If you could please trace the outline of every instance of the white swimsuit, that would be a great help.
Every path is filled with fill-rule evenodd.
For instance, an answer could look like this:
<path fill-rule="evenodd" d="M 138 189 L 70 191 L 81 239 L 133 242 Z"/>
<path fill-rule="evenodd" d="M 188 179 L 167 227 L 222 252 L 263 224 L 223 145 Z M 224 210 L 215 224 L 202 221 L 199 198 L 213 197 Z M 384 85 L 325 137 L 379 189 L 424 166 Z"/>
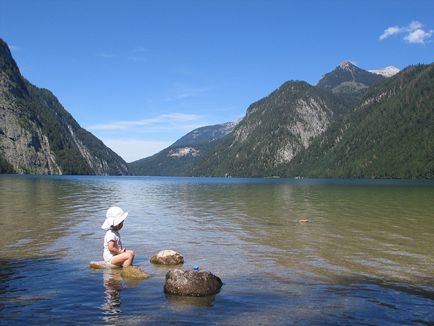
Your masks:
<path fill-rule="evenodd" d="M 116 244 L 118 248 L 123 249 L 122 244 L 119 233 L 117 231 L 109 230 L 108 230 L 105 235 L 104 240 L 104 250 L 103 255 L 105 263 L 106 262 L 111 263 L 111 260 L 114 256 L 110 251 L 108 248 L 108 243 L 113 240 Z"/>

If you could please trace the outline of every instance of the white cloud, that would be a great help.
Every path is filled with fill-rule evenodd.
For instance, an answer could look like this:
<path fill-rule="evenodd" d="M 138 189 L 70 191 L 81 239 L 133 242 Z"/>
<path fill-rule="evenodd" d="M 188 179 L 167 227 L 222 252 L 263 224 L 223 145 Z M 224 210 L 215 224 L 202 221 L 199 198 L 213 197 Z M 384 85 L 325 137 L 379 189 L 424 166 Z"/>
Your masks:
<path fill-rule="evenodd" d="M 410 43 L 418 43 L 423 44 L 430 39 L 430 38 L 433 34 L 433 31 L 425 32 L 425 31 L 421 29 L 418 29 L 410 33 L 406 36 L 405 35 L 404 40 Z"/>
<path fill-rule="evenodd" d="M 123 158 L 125 161 L 130 162 L 153 155 L 172 144 L 179 136 L 191 131 L 206 124 L 202 116 L 194 114 L 172 113 L 170 114 L 163 114 L 146 119 L 115 121 L 109 123 L 87 126 L 85 128 L 92 132 L 110 148 Z M 153 135 L 154 138 L 149 139 L 149 134 Z M 161 139 L 173 139 L 171 141 Z"/>
<path fill-rule="evenodd" d="M 174 84 L 173 89 L 170 95 L 164 99 L 167 102 L 185 99 L 200 96 L 210 91 L 214 87 L 210 86 L 203 86 L 197 87 L 185 84 L 177 83 L 179 84 Z"/>
<path fill-rule="evenodd" d="M 108 52 L 100 52 L 93 54 L 97 57 L 106 59 L 119 58 L 122 60 L 138 61 L 145 62 L 147 61 L 147 57 L 145 56 L 149 50 L 143 47 L 138 47 L 136 48 L 131 50 L 126 53 L 121 54 L 121 53 L 116 54 Z"/>
<path fill-rule="evenodd" d="M 424 44 L 429 41 L 429 40 L 434 33 L 434 30 L 425 31 L 423 28 L 423 24 L 418 21 L 413 21 L 407 26 L 402 27 L 396 26 L 389 27 L 378 37 L 381 41 L 398 34 L 405 34 L 403 38 L 406 42 L 411 43 L 415 43 Z"/>
<path fill-rule="evenodd" d="M 147 62 L 148 60 L 146 56 L 145 56 L 149 51 L 149 50 L 143 47 L 138 47 L 130 51 L 130 55 L 126 56 L 127 60 L 139 62 Z"/>
<path fill-rule="evenodd" d="M 147 51 L 149 50 L 144 47 L 138 47 L 134 49 L 133 50 L 134 53 L 138 53 L 149 52 Z"/>
<path fill-rule="evenodd" d="M 134 138 L 122 139 L 104 138 L 100 140 L 102 140 L 106 146 L 107 146 L 123 158 L 126 162 L 130 162 L 147 157 L 152 155 L 171 145 L 172 143 L 167 141 L 132 139 Z"/>
<path fill-rule="evenodd" d="M 412 21 L 414 22 L 411 22 L 407 28 L 407 31 L 413 31 L 417 29 L 421 29 L 423 26 L 420 22 L 416 21 Z"/>
<path fill-rule="evenodd" d="M 109 53 L 102 52 L 100 53 L 95 54 L 95 56 L 102 58 L 108 59 L 116 57 L 114 56 L 116 55 Z"/>
<path fill-rule="evenodd" d="M 191 130 L 191 128 L 196 126 L 200 120 L 201 116 L 193 114 L 172 113 L 170 114 L 164 114 L 154 117 L 146 119 L 137 120 L 133 120 L 115 121 L 110 123 L 87 126 L 86 129 L 93 130 L 118 130 L 127 129 L 131 130 L 132 128 L 137 129 L 139 128 L 143 131 L 173 130 Z"/>
<path fill-rule="evenodd" d="M 379 38 L 380 40 L 384 40 L 385 39 L 401 32 L 402 30 L 403 29 L 397 26 L 392 26 L 394 27 L 388 27 Z"/>

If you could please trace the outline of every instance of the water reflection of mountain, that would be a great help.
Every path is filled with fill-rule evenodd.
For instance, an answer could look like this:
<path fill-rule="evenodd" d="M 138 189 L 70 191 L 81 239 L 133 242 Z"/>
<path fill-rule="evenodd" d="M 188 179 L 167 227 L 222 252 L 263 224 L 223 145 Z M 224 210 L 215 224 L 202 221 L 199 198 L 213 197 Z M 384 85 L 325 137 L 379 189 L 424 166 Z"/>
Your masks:
<path fill-rule="evenodd" d="M 433 245 L 434 226 L 430 218 L 434 212 L 431 205 L 432 190 L 425 187 L 389 187 L 345 185 L 317 185 L 313 186 L 281 184 L 218 184 L 214 185 L 187 185 L 175 187 L 169 192 L 171 207 L 180 225 L 183 219 L 188 220 L 187 225 L 195 225 L 197 233 L 210 233 L 204 241 L 216 238 L 216 242 L 242 257 L 243 261 L 264 269 L 268 264 L 274 268 L 281 267 L 284 271 L 319 279 L 331 281 L 356 275 L 427 284 L 432 280 L 432 268 L 434 260 L 430 249 Z M 217 239 L 219 234 L 234 234 L 234 239 Z M 308 219 L 310 223 L 300 224 L 299 219 Z M 230 246 L 229 240 L 239 247 Z"/>
<path fill-rule="evenodd" d="M 0 181 L 0 197 L 2 198 L 0 205 L 1 227 L 3 231 L 3 235 L 0 239 L 0 257 L 4 258 L 13 257 L 27 258 L 40 256 L 49 244 L 63 235 L 68 227 L 77 221 L 67 218 L 72 209 L 71 205 L 63 200 L 66 194 L 70 191 L 54 180 L 13 176 L 1 176 Z"/>
<path fill-rule="evenodd" d="M 57 178 L 32 176 L 2 175 L 0 179 L 0 227 L 2 231 L 2 237 L 0 237 L 0 259 L 15 258 L 24 258 L 39 257 L 48 254 L 49 245 L 66 234 L 71 227 L 81 222 L 91 214 L 100 212 L 106 201 L 101 201 L 98 195 L 102 189 L 97 184 Z M 110 199 L 110 195 L 105 196 Z"/>

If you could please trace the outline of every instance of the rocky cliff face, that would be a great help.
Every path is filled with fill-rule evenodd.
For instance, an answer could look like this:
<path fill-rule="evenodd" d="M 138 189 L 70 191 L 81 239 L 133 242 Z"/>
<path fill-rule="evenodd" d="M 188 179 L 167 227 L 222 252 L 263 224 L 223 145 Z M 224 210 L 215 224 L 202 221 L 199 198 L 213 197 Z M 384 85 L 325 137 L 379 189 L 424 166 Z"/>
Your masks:
<path fill-rule="evenodd" d="M 281 163 L 289 162 L 300 149 L 308 147 L 312 139 L 320 134 L 326 129 L 330 122 L 333 112 L 329 107 L 327 100 L 318 94 L 314 94 L 312 87 L 306 83 L 300 82 L 290 82 L 285 84 L 267 98 L 254 104 L 248 109 L 248 113 L 238 126 L 234 131 L 234 138 L 230 145 L 231 148 L 247 142 L 251 142 L 261 155 L 271 154 L 273 158 L 272 163 L 275 166 Z M 274 149 L 271 148 L 271 143 L 275 143 Z"/>
<path fill-rule="evenodd" d="M 196 175 L 266 176 L 272 175 L 280 166 L 289 162 L 303 149 L 307 148 L 314 139 L 325 131 L 334 117 L 341 109 L 341 103 L 332 93 L 320 90 L 304 82 L 291 81 L 284 84 L 270 95 L 251 105 L 248 109 L 246 115 L 219 147 L 212 151 L 201 161 L 197 165 L 194 170 Z"/>
<path fill-rule="evenodd" d="M 128 174 L 127 164 L 116 154 L 108 148 L 97 138 L 82 128 L 62 106 L 54 95 L 47 90 L 37 88 L 23 78 L 5 42 L 0 39 L 0 172 L 15 173 L 50 174 L 72 174 L 121 175 Z"/>
<path fill-rule="evenodd" d="M 4 160 L 9 164 L 9 168 L 6 172 L 44 174 L 62 174 L 62 169 L 56 162 L 55 154 L 51 151 L 49 142 L 47 137 L 35 123 L 29 122 L 28 126 L 33 130 L 30 132 L 21 125 L 17 115 L 12 108 L 6 106 L 0 103 L 0 151 Z"/>

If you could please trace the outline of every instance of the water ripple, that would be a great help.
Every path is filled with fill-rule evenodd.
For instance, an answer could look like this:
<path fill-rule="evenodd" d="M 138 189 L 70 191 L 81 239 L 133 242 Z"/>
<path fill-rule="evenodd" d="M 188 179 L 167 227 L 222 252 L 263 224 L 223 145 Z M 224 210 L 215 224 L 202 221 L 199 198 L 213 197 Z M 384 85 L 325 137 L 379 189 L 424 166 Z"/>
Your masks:
<path fill-rule="evenodd" d="M 60 324 L 66 319 L 85 324 L 185 323 L 256 324 L 369 324 L 395 324 L 428 323 L 433 321 L 434 239 L 434 188 L 426 185 L 384 184 L 314 181 L 298 182 L 185 178 L 40 177 L 0 176 L 0 224 L 4 232 L 0 240 L 0 308 L 3 320 L 9 323 Z M 129 283 L 115 275 L 88 270 L 87 265 L 90 260 L 101 260 L 104 231 L 100 229 L 107 207 L 117 204 L 130 212 L 121 233 L 124 244 L 136 252 L 136 262 L 152 274 L 152 278 L 142 283 Z M 219 295 L 205 299 L 176 298 L 164 295 L 162 288 L 168 267 L 152 266 L 148 257 L 163 249 L 175 249 L 185 256 L 185 270 L 197 264 L 221 277 L 225 283 Z M 308 219 L 309 223 L 299 224 L 300 219 Z"/>

